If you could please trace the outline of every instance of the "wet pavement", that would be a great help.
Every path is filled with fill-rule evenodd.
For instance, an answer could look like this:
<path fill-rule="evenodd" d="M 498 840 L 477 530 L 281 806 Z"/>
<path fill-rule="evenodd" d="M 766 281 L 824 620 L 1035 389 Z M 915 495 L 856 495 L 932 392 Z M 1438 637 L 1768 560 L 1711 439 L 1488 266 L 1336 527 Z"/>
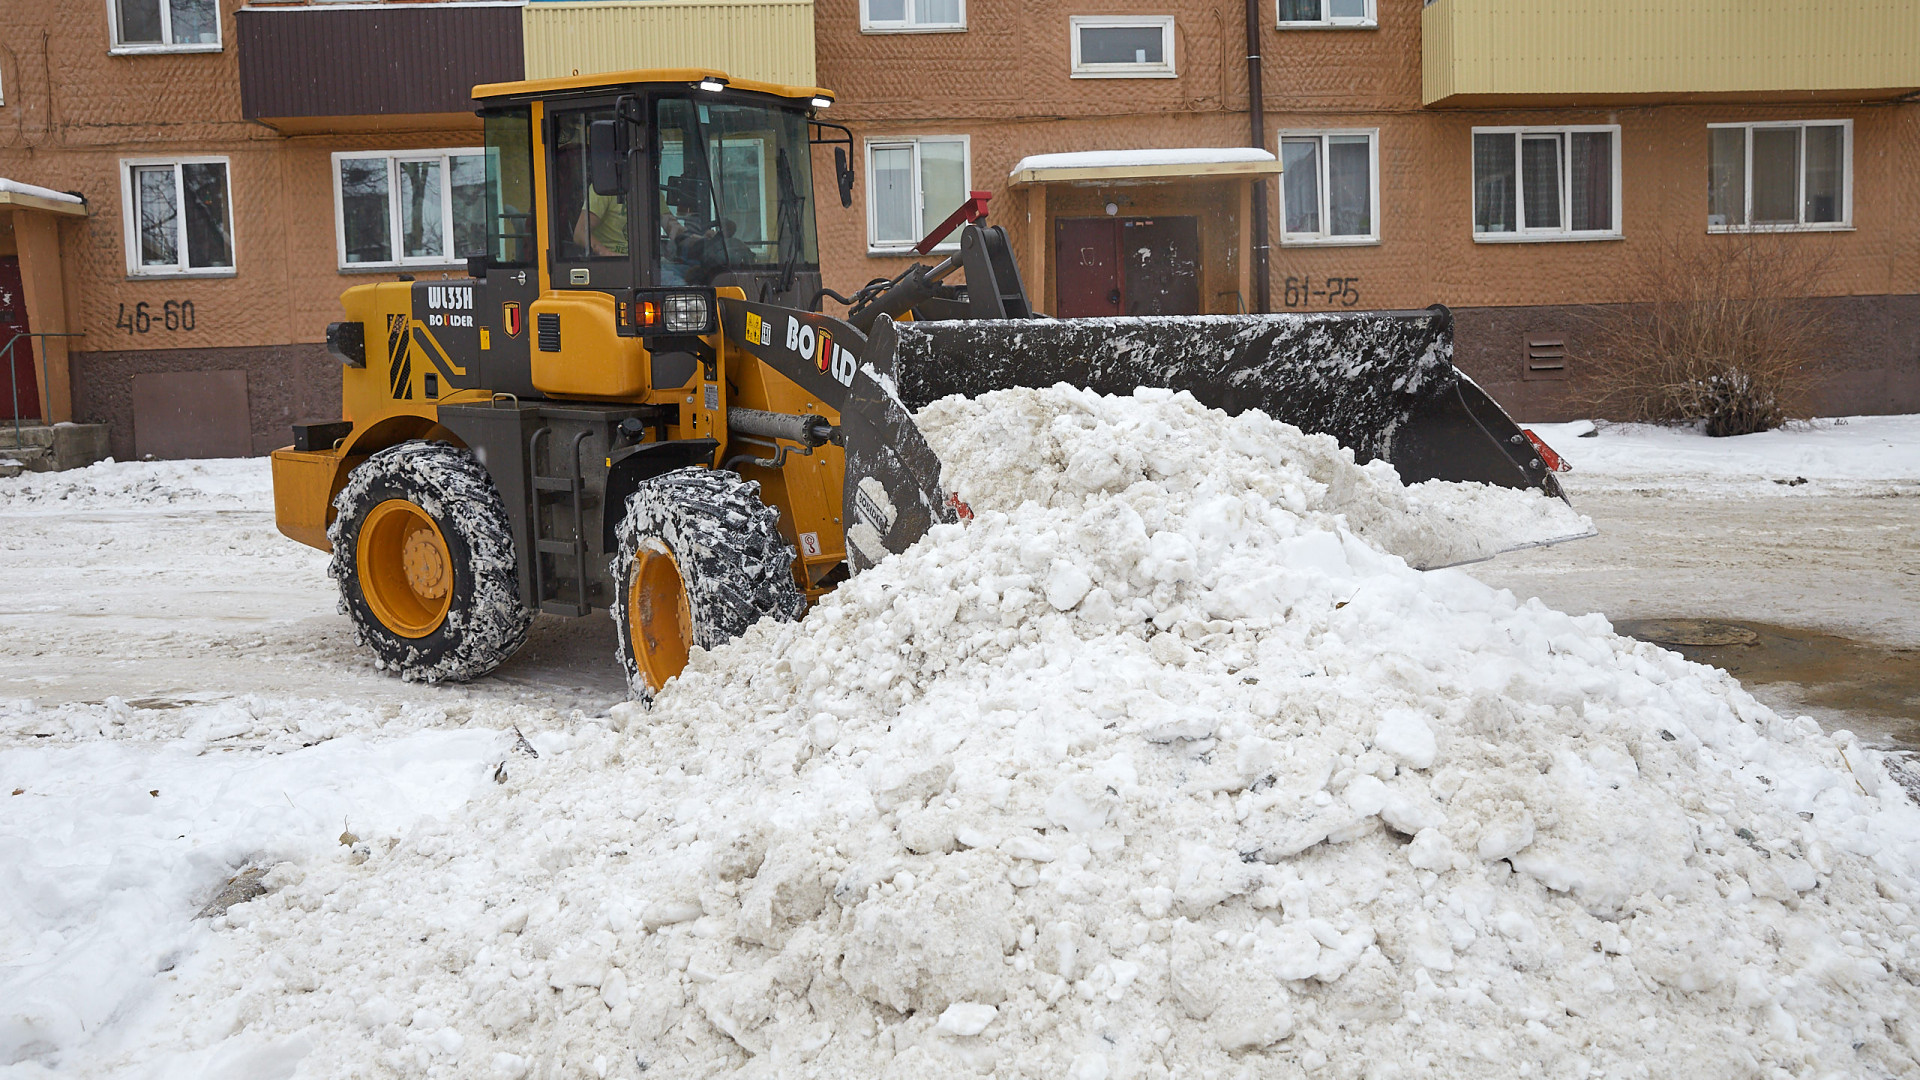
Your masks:
<path fill-rule="evenodd" d="M 1920 648 L 1899 647 L 1812 630 L 1747 620 L 1699 619 L 1637 619 L 1616 621 L 1615 631 L 1676 650 L 1690 660 L 1722 668 L 1739 679 L 1748 690 L 1775 707 L 1808 712 L 1829 728 L 1846 725 L 1870 740 L 1920 751 Z"/>

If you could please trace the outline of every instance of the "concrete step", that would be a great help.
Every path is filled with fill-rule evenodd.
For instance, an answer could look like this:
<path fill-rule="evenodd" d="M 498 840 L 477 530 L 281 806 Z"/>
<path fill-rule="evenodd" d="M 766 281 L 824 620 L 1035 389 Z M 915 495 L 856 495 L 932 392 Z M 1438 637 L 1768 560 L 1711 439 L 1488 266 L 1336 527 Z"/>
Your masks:
<path fill-rule="evenodd" d="M 21 471 L 59 471 L 87 466 L 109 456 L 108 426 L 103 424 L 22 424 L 17 427 L 11 422 L 0 422 L 0 475 L 17 475 Z"/>

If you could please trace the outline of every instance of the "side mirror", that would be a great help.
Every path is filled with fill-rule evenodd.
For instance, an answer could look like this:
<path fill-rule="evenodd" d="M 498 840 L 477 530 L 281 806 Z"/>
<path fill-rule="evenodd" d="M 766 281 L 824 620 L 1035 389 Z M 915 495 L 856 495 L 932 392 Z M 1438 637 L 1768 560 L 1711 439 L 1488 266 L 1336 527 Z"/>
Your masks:
<path fill-rule="evenodd" d="M 834 147 L 835 168 L 840 201 L 843 208 L 851 208 L 855 175 L 846 150 L 840 147 Z"/>
<path fill-rule="evenodd" d="M 624 155 L 620 149 L 616 120 L 596 120 L 589 123 L 588 138 L 589 179 L 594 194 L 601 196 L 617 196 L 625 193 L 624 168 Z"/>

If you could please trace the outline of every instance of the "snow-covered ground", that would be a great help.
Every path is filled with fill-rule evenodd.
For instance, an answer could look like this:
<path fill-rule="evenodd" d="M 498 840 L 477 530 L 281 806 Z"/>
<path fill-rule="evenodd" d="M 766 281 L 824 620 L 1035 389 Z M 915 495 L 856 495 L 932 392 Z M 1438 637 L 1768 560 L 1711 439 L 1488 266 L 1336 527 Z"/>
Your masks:
<path fill-rule="evenodd" d="M 0 484 L 0 1067 L 10 1076 L 800 1076 L 1638 1076 L 1888 1076 L 1920 1070 L 1920 818 L 1881 754 L 1760 705 L 1723 674 L 1484 584 L 1465 570 L 1413 570 L 1471 554 L 1489 507 L 1438 488 L 1410 491 L 1258 416 L 1226 420 L 1164 393 L 1114 399 L 1054 390 L 934 406 L 925 425 L 977 516 L 850 583 L 798 624 L 766 625 L 695 664 L 650 713 L 621 699 L 605 619 L 538 623 L 529 649 L 498 677 L 465 687 L 414 687 L 377 676 L 353 650 L 317 554 L 277 536 L 262 462 L 124 464 Z M 1660 432 L 1541 433 L 1577 463 L 1569 488 L 1715 484 L 1771 499 L 1913 486 L 1920 424 L 1872 417 L 1746 445 Z M 216 917 L 195 915 L 243 867 L 265 868 L 266 894 Z"/>
<path fill-rule="evenodd" d="M 1536 424 L 1531 429 L 1576 465 L 1565 481 L 1570 492 L 1681 490 L 1699 496 L 1920 495 L 1920 415 L 1850 417 L 1798 422 L 1774 431 L 1731 438 L 1711 439 L 1695 428 L 1606 423 Z"/>
<path fill-rule="evenodd" d="M 1758 435 L 1712 440 L 1692 430 L 1603 424 L 1595 437 L 1577 437 L 1593 425 L 1535 425 L 1535 430 L 1576 466 L 1562 480 L 1575 506 L 1598 522 L 1599 537 L 1558 548 L 1519 552 L 1473 567 L 1480 579 L 1574 613 L 1598 611 L 1614 619 L 1697 617 L 1759 621 L 1818 630 L 1898 648 L 1920 649 L 1920 416 L 1875 416 L 1816 421 Z"/>

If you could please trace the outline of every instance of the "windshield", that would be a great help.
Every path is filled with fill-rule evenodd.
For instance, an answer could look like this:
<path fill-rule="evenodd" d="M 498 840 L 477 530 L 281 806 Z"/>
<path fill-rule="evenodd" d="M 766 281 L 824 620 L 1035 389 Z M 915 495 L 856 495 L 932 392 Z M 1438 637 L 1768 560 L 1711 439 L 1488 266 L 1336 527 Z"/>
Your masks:
<path fill-rule="evenodd" d="M 816 272 L 818 264 L 812 196 L 812 170 L 806 117 L 800 110 L 665 97 L 657 101 L 656 127 L 658 140 L 657 207 L 660 285 L 711 284 L 719 274 L 742 271 Z"/>

